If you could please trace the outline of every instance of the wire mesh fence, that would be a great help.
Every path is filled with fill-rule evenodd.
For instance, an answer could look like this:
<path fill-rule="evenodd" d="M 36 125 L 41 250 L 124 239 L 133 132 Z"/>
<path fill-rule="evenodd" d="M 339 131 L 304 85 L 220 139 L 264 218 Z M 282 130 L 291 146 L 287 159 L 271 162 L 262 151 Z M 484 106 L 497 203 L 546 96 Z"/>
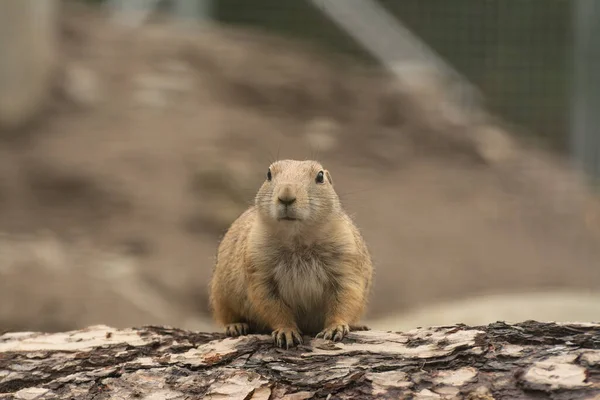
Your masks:
<path fill-rule="evenodd" d="M 451 67 L 463 76 L 483 94 L 487 108 L 509 122 L 521 127 L 522 131 L 542 140 L 553 149 L 563 152 L 570 152 L 588 170 L 600 175 L 600 136 L 593 119 L 593 111 L 582 112 L 581 107 L 595 109 L 599 106 L 600 81 L 596 77 L 599 73 L 600 54 L 590 32 L 600 30 L 600 5 L 594 5 L 594 0 L 455 0 L 451 2 L 443 0 L 372 0 L 389 12 L 402 26 L 407 28 Z M 368 49 L 336 24 L 326 12 L 327 8 L 339 5 L 341 0 L 252 0 L 171 0 L 170 3 L 203 3 L 202 9 L 210 13 L 210 18 L 222 23 L 259 29 L 316 43 L 327 50 L 353 56 L 360 62 L 373 63 L 381 62 Z M 377 23 L 365 15 L 360 22 L 367 29 Z"/>
<path fill-rule="evenodd" d="M 567 143 L 568 89 L 566 84 L 568 77 L 572 2 L 558 0 L 500 1 L 460 0 L 449 2 L 442 0 L 410 0 L 406 1 L 380 0 L 381 4 L 482 91 L 490 108 L 508 119 L 547 139 L 557 148 L 564 148 Z M 239 0 L 222 0 L 218 2 L 216 17 L 223 22 L 256 26 L 320 42 L 333 50 L 352 54 L 359 58 L 368 59 L 359 47 L 305 0 L 279 2 L 275 0 L 260 0 L 250 3 Z M 323 0 L 323 7 L 328 7 L 327 0 Z"/>

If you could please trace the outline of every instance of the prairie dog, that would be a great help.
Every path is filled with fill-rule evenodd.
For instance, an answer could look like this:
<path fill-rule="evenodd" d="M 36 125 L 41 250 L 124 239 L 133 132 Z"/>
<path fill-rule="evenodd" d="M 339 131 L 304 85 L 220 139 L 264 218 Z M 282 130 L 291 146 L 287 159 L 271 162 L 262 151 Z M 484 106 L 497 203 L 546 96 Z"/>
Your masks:
<path fill-rule="evenodd" d="M 255 197 L 254 204 L 233 222 L 218 246 L 217 258 L 210 285 L 210 302 L 214 318 L 224 329 L 228 336 L 245 335 L 249 333 L 271 333 L 276 346 L 288 348 L 303 343 L 302 334 L 310 334 L 328 340 L 341 341 L 350 330 L 364 330 L 369 328 L 357 324 L 364 313 L 371 287 L 373 269 L 370 254 L 358 229 L 343 209 L 334 188 L 331 174 L 316 161 L 279 160 L 270 165 L 263 183 Z"/>

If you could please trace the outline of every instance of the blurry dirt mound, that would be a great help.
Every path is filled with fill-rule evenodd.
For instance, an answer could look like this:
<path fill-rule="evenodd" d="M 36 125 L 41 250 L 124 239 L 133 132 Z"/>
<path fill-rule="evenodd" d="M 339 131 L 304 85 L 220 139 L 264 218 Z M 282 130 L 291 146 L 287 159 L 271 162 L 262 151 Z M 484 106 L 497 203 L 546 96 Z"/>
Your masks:
<path fill-rule="evenodd" d="M 319 158 L 331 170 L 343 203 L 356 219 L 372 249 L 377 269 L 371 317 L 471 294 L 553 287 L 599 288 L 598 205 L 573 173 L 550 156 L 518 145 L 481 112 L 463 112 L 447 101 L 442 80 L 425 72 L 402 87 L 385 74 L 338 59 L 331 60 L 307 46 L 253 32 L 216 27 L 184 32 L 160 22 L 132 32 L 109 25 L 105 17 L 88 9 L 68 7 L 63 23 L 63 72 L 57 81 L 55 99 L 43 121 L 18 138 L 4 141 L 0 148 L 0 230 L 6 232 L 0 262 L 0 328 L 63 329 L 95 323 L 123 326 L 148 322 L 200 327 L 206 310 L 206 290 L 219 235 L 251 201 L 270 161 L 276 158 Z M 55 256 L 28 258 L 10 249 L 18 242 L 27 253 L 43 247 Z"/>

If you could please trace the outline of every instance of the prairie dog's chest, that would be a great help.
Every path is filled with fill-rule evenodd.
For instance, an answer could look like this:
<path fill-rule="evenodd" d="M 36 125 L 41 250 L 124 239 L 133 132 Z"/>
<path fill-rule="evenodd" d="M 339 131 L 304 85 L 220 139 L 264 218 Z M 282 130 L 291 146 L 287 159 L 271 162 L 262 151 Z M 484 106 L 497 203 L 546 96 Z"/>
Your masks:
<path fill-rule="evenodd" d="M 330 286 L 330 280 L 331 272 L 335 267 L 332 260 L 325 257 L 321 257 L 315 252 L 308 251 L 306 252 L 281 252 L 278 256 L 273 269 L 273 277 L 277 286 L 278 292 L 284 302 L 297 311 L 307 311 L 322 307 L 322 305 L 325 300 L 325 294 Z"/>

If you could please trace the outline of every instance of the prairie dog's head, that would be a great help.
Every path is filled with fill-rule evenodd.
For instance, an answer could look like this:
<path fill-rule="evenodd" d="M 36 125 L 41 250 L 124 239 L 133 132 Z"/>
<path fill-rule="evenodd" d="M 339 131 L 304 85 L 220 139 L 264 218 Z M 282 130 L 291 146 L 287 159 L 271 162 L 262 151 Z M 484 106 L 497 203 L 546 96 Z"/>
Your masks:
<path fill-rule="evenodd" d="M 269 166 L 265 179 L 255 198 L 255 203 L 260 214 L 265 220 L 281 225 L 285 224 L 290 226 L 299 224 L 310 225 L 326 222 L 339 208 L 339 199 L 333 187 L 333 182 L 330 174 L 322 165 L 315 161 L 280 160 L 275 162 Z"/>

